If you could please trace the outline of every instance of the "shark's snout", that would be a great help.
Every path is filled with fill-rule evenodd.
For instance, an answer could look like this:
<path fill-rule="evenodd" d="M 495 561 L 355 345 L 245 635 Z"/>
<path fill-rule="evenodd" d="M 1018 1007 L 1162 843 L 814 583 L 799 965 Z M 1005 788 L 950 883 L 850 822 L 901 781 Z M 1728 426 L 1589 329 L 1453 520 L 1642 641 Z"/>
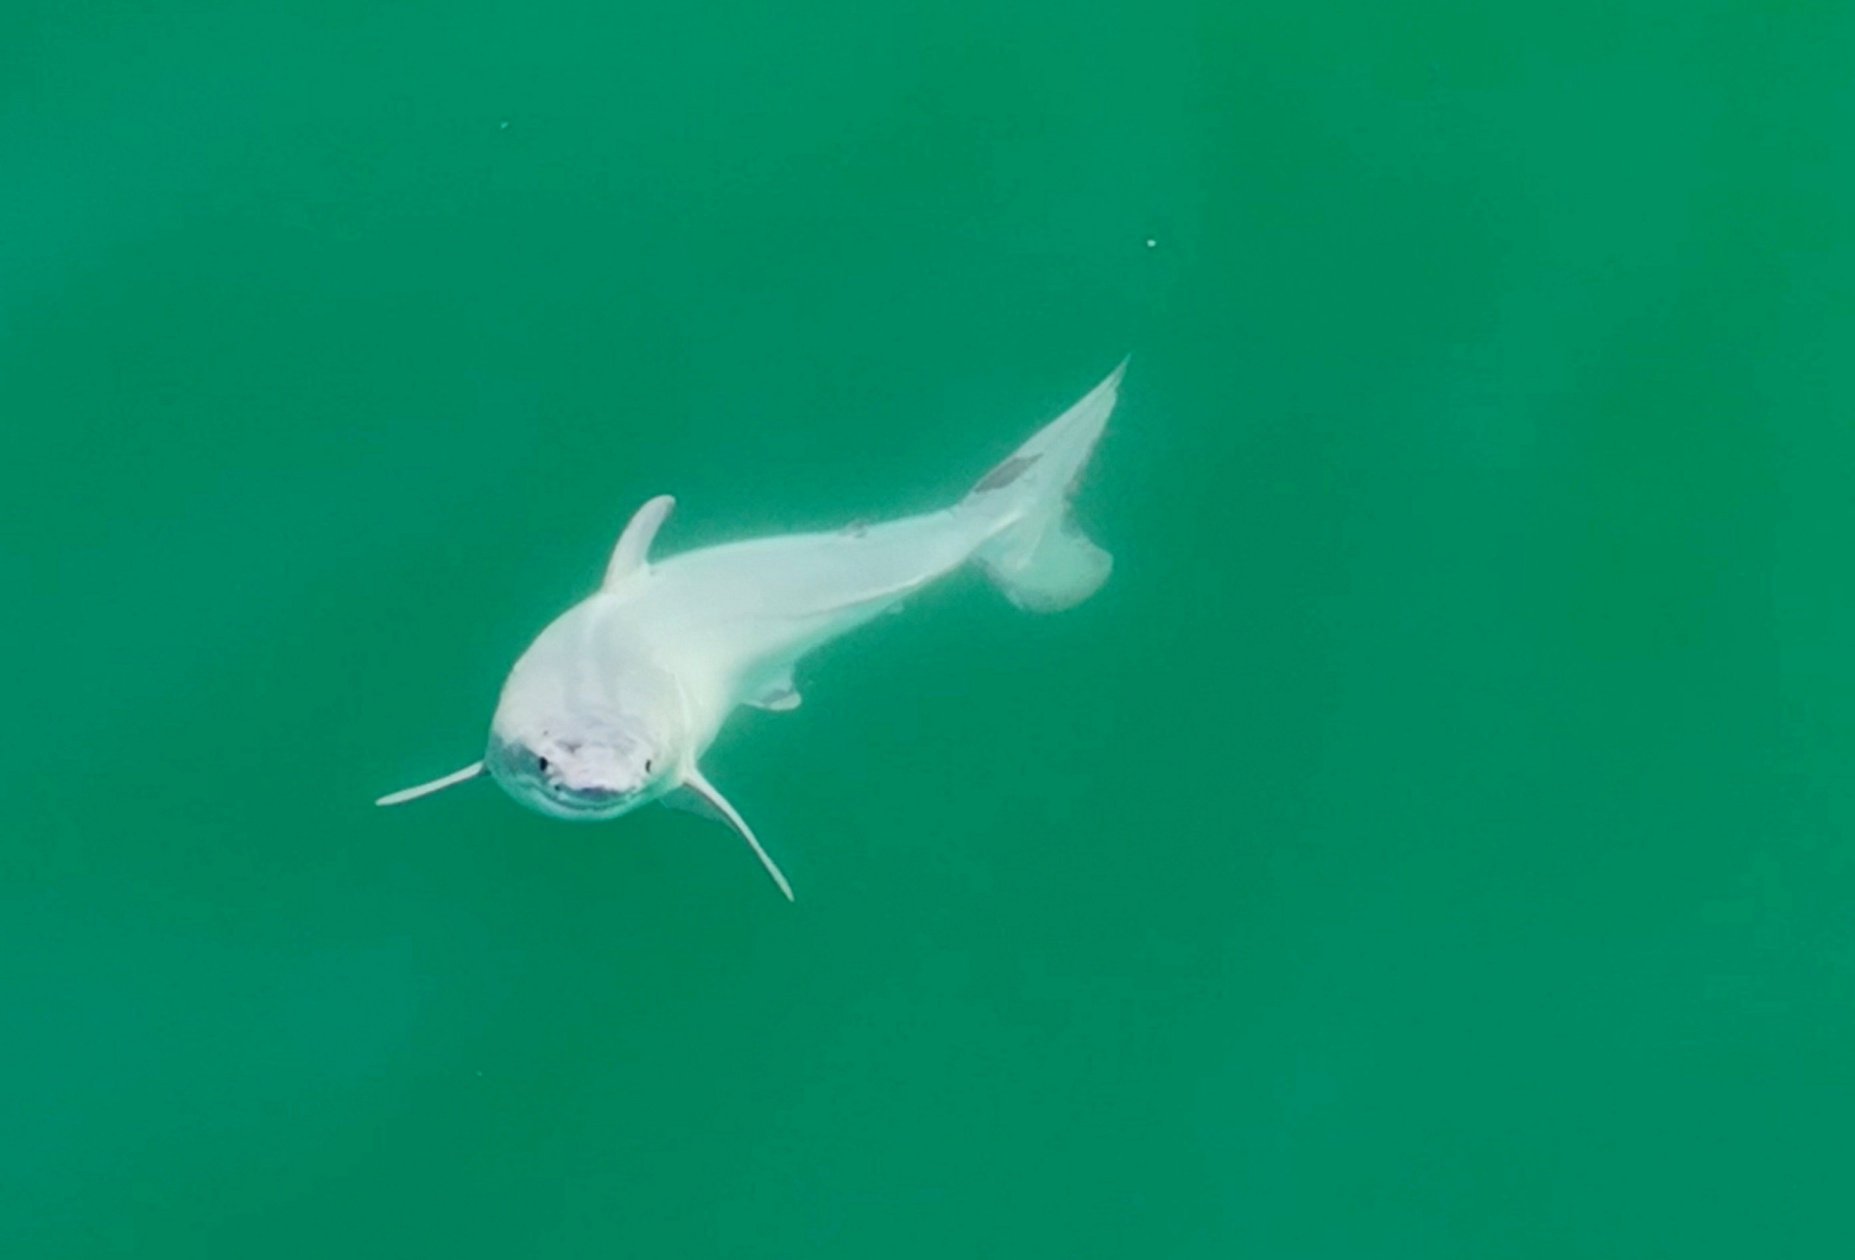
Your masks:
<path fill-rule="evenodd" d="M 539 737 L 530 743 L 493 737 L 485 762 L 491 774 L 518 801 L 552 817 L 593 820 L 613 818 L 648 799 L 657 761 L 653 753 L 638 741 L 623 738 L 599 742 Z"/>

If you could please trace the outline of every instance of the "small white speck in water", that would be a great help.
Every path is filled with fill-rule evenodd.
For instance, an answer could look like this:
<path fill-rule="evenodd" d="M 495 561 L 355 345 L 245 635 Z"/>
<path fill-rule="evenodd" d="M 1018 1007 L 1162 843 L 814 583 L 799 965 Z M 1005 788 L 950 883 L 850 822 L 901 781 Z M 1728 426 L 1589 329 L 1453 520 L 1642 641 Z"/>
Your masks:
<path fill-rule="evenodd" d="M 1156 248 L 1157 242 L 1155 238 L 1146 238 L 1145 243 L 1146 247 L 1150 249 Z"/>
<path fill-rule="evenodd" d="M 505 130 L 511 125 L 507 120 L 499 121 L 499 129 Z"/>

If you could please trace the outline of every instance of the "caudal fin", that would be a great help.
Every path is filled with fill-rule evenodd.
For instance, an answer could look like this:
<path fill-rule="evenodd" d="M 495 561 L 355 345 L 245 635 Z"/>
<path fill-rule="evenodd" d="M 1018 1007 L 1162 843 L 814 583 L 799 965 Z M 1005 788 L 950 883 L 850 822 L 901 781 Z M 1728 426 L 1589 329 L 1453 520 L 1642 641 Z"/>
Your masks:
<path fill-rule="evenodd" d="M 1062 611 L 1087 599 L 1104 584 L 1112 568 L 1112 556 L 1083 534 L 1070 515 L 1069 500 L 1116 403 L 1126 364 L 1125 359 L 1103 382 L 981 479 L 962 504 L 963 510 L 988 513 L 999 521 L 998 531 L 977 551 L 975 559 L 995 585 L 1017 606 L 1036 613 Z"/>

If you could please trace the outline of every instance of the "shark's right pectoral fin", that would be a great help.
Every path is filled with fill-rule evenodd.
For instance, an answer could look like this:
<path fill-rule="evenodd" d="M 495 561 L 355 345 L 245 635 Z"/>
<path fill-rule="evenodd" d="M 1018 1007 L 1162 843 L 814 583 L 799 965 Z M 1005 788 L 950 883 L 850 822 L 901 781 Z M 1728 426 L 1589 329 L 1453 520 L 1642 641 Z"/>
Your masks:
<path fill-rule="evenodd" d="M 669 798 L 669 803 L 723 821 L 735 830 L 746 841 L 788 901 L 794 901 L 794 894 L 786 878 L 760 844 L 750 827 L 723 795 L 696 770 L 691 770 L 680 790 Z"/>
<path fill-rule="evenodd" d="M 446 776 L 418 786 L 394 792 L 380 798 L 375 802 L 379 807 L 396 805 L 434 793 L 449 787 L 481 776 L 485 771 L 485 762 L 479 761 Z"/>

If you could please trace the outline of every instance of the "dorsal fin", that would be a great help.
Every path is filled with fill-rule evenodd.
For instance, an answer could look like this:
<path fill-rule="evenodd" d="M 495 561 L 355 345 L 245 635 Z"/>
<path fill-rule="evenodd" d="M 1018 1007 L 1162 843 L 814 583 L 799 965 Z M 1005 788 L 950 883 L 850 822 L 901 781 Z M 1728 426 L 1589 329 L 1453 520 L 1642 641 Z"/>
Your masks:
<path fill-rule="evenodd" d="M 602 583 L 602 589 L 610 590 L 647 567 L 649 549 L 658 531 L 674 507 L 675 501 L 671 495 L 661 495 L 651 499 L 639 508 L 626 527 L 616 545 Z"/>

